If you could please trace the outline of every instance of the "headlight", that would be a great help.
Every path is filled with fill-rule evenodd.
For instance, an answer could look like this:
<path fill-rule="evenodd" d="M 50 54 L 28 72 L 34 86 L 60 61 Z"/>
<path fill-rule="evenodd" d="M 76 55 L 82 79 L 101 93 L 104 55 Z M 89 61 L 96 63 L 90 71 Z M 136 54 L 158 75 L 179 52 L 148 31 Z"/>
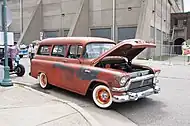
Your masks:
<path fill-rule="evenodd" d="M 121 87 L 125 86 L 125 85 L 129 79 L 129 78 L 125 76 L 121 78 L 120 81 L 120 86 L 123 86 Z"/>
<path fill-rule="evenodd" d="M 155 77 L 159 77 L 158 76 L 160 73 L 160 71 L 159 71 L 155 73 Z"/>
<path fill-rule="evenodd" d="M 154 78 L 154 83 L 153 81 L 154 84 L 158 83 L 158 78 L 157 80 L 159 73 L 160 75 L 160 71 L 158 71 L 157 73 L 156 71 Z"/>

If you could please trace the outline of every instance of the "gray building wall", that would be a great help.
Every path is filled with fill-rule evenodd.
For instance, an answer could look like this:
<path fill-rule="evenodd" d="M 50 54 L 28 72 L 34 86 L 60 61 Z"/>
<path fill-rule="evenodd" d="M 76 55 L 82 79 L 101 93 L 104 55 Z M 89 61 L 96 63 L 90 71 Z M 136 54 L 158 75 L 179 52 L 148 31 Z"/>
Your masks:
<path fill-rule="evenodd" d="M 112 0 L 42 0 L 42 12 L 41 16 L 43 21 L 41 25 L 44 32 L 44 37 L 68 36 L 96 36 L 112 38 L 113 5 Z M 118 41 L 123 39 L 138 38 L 144 39 L 149 41 L 154 40 L 156 44 L 160 45 L 163 44 L 163 41 L 169 38 L 170 28 L 170 13 L 175 13 L 183 11 L 183 0 L 178 0 L 176 3 L 176 0 L 116 0 L 116 37 Z M 34 18 L 32 14 L 36 11 L 35 8 L 37 5 L 37 0 L 24 0 L 24 29 L 27 29 L 27 24 L 33 24 L 33 30 L 29 30 L 29 32 L 33 33 L 35 32 L 36 37 L 24 34 L 27 37 L 33 38 L 34 40 L 40 36 L 39 30 L 34 30 L 40 26 L 31 22 L 37 22 L 39 21 L 33 20 Z M 13 22 L 9 29 L 10 31 L 14 31 L 16 33 L 20 32 L 19 4 L 19 0 L 11 0 L 8 4 L 12 11 L 13 17 Z M 156 54 L 160 54 L 162 50 L 161 50 L 159 45 L 156 50 Z M 154 30 L 156 32 L 154 35 Z"/>

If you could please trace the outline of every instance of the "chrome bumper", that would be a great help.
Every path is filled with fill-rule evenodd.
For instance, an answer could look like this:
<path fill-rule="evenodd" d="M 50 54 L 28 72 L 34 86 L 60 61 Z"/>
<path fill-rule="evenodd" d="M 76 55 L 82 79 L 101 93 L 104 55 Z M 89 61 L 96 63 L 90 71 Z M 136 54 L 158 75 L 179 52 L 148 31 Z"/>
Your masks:
<path fill-rule="evenodd" d="M 128 91 L 129 88 L 133 82 L 141 81 L 146 80 L 152 78 L 154 79 L 155 78 L 154 74 L 149 74 L 151 75 L 140 76 L 142 77 L 137 77 L 133 79 L 132 79 L 127 83 L 125 87 L 121 87 L 117 88 L 113 87 L 112 90 L 112 91 L 117 92 L 121 92 Z M 158 83 L 158 81 L 157 79 L 154 83 L 156 83 L 154 84 Z"/>
<path fill-rule="evenodd" d="M 131 101 L 135 101 L 141 98 L 143 98 L 150 95 L 154 94 L 158 94 L 160 91 L 160 87 L 156 86 L 155 87 L 142 92 L 135 93 L 131 92 L 126 93 L 125 95 L 119 96 L 114 95 L 113 98 L 113 102 L 121 103 L 124 102 Z"/>

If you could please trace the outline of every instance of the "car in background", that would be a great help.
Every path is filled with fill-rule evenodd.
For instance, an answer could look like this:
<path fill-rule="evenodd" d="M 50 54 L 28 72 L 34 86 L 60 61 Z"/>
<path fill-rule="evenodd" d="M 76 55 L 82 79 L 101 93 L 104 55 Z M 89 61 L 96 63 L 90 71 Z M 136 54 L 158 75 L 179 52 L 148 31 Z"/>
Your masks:
<path fill-rule="evenodd" d="M 28 55 L 28 47 L 25 45 L 23 44 L 19 46 L 20 50 L 19 54 L 20 58 L 22 58 L 27 55 Z"/>

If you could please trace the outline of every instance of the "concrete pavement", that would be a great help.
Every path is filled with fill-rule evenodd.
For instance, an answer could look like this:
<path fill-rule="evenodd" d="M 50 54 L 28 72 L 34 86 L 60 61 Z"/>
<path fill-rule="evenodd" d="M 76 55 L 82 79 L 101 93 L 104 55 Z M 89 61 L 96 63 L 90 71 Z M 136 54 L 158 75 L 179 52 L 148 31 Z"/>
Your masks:
<path fill-rule="evenodd" d="M 131 126 L 135 126 L 137 125 L 129 120 L 129 119 L 118 113 L 113 110 L 103 110 L 96 107 L 93 103 L 91 99 L 87 97 L 83 97 L 74 93 L 68 92 L 62 89 L 61 89 L 54 87 L 49 90 L 45 90 L 41 89 L 38 83 L 38 80 L 33 78 L 28 75 L 30 68 L 30 63 L 28 58 L 22 58 L 21 61 L 21 65 L 22 63 L 25 67 L 26 69 L 26 74 L 22 77 L 18 77 L 15 75 L 11 75 L 11 77 L 14 82 L 15 83 L 19 83 L 19 84 L 27 87 L 31 87 L 31 88 L 39 91 L 50 95 L 63 100 L 65 101 L 66 100 L 71 101 L 71 102 L 76 104 L 82 108 L 91 115 L 92 115 L 94 119 L 98 121 L 101 125 L 110 125 L 125 126 L 123 125 Z"/>
<path fill-rule="evenodd" d="M 28 85 L 39 91 L 46 93 L 64 100 L 68 100 L 78 105 L 88 112 L 99 122 L 104 125 L 116 125 L 118 126 L 129 125 L 129 119 L 138 125 L 143 126 L 158 126 L 165 125 L 170 126 L 168 125 L 175 126 L 185 126 L 190 125 L 190 114 L 189 116 L 190 96 L 189 91 L 190 87 L 189 82 L 190 84 L 190 76 L 189 65 L 177 65 L 175 64 L 171 65 L 167 62 L 163 61 L 151 61 L 139 60 L 138 63 L 143 64 L 161 69 L 162 71 L 159 76 L 161 89 L 161 93 L 158 95 L 154 95 L 148 98 L 140 100 L 136 102 L 132 102 L 121 104 L 116 104 L 112 110 L 102 110 L 95 107 L 91 100 L 86 99 L 85 97 L 81 97 L 73 93 L 66 92 L 65 90 L 54 88 L 50 90 L 42 90 L 39 86 L 39 84 L 35 84 L 37 80 L 33 80 L 32 78 L 28 79 L 27 73 L 23 78 L 13 77 L 15 81 L 24 81 Z M 23 60 L 23 64 L 27 66 L 27 62 Z"/>
<path fill-rule="evenodd" d="M 80 107 L 73 103 L 56 98 L 47 94 L 42 93 L 33 89 L 24 86 L 17 85 L 19 84 L 14 84 L 14 86 L 10 87 L 0 87 L 0 125 L 3 126 L 59 126 L 57 125 L 64 126 L 98 126 L 101 125 L 90 115 Z"/>

